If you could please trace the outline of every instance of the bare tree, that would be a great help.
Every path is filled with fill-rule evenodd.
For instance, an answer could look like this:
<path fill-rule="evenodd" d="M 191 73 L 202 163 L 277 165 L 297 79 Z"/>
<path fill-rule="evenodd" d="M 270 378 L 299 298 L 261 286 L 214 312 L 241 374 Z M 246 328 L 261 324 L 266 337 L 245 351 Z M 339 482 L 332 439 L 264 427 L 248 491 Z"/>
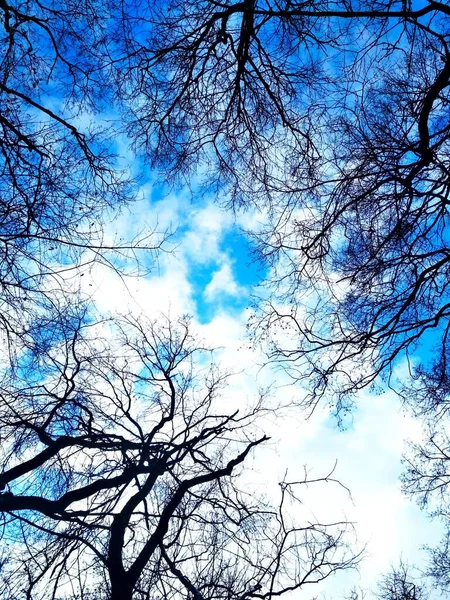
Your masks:
<path fill-rule="evenodd" d="M 196 598 L 271 598 L 323 579 L 338 570 L 354 567 L 359 560 L 348 544 L 348 522 L 323 524 L 310 519 L 295 525 L 288 508 L 294 483 L 283 484 L 278 509 L 246 488 L 241 466 L 252 451 L 269 438 L 257 430 L 256 419 L 270 408 L 263 393 L 251 407 L 230 408 L 221 393 L 227 379 L 193 338 L 186 320 L 153 322 L 128 318 L 117 323 L 102 340 L 98 325 L 73 316 L 62 322 L 48 345 L 49 331 L 42 332 L 40 346 L 34 334 L 17 370 L 4 376 L 1 392 L 2 463 L 0 505 L 3 541 L 10 558 L 2 566 L 1 598 L 143 599 L 158 596 Z"/>
<path fill-rule="evenodd" d="M 392 566 L 388 572 L 379 579 L 377 587 L 371 590 L 360 587 L 354 587 L 345 598 L 347 600 L 366 600 L 370 599 L 385 600 L 424 600 L 429 597 L 429 593 L 425 584 L 423 575 L 417 573 L 415 568 L 400 560 L 397 566 Z"/>
<path fill-rule="evenodd" d="M 136 145 L 159 167 L 187 177 L 198 164 L 204 166 L 206 188 L 227 193 L 232 207 L 251 206 L 262 211 L 262 225 L 251 231 L 259 257 L 268 268 L 268 278 L 256 304 L 249 332 L 256 343 L 264 342 L 269 359 L 286 369 L 293 382 L 302 381 L 310 393 L 304 402 L 311 411 L 324 395 L 339 415 L 350 408 L 354 393 L 381 380 L 401 393 L 416 414 L 427 415 L 433 427 L 448 411 L 449 374 L 448 351 L 450 305 L 448 249 L 450 36 L 447 2 L 327 2 L 213 1 L 179 2 L 175 0 L 149 11 L 148 37 L 135 44 L 122 75 L 123 86 L 134 109 L 128 130 Z M 427 445 L 419 453 L 420 468 L 408 485 L 421 497 L 437 493 L 430 485 L 439 485 L 446 497 L 446 473 L 438 470 Z M 410 373 L 397 378 L 396 367 L 404 361 Z M 448 512 L 448 500 L 441 499 L 439 512 Z"/>
<path fill-rule="evenodd" d="M 98 342 L 83 341 L 89 327 L 67 309 L 62 313 L 48 283 L 68 268 L 93 260 L 108 261 L 108 250 L 101 238 L 100 213 L 127 203 L 134 196 L 112 157 L 114 134 L 125 129 L 135 148 L 167 178 L 190 177 L 198 166 L 208 188 L 227 193 L 233 207 L 252 205 L 264 213 L 264 227 L 251 232 L 269 269 L 268 291 L 256 304 L 253 335 L 268 342 L 268 357 L 286 368 L 294 380 L 309 382 L 308 407 L 335 391 L 336 411 L 345 410 L 350 395 L 384 373 L 392 386 L 394 366 L 421 348 L 425 356 L 403 393 L 417 410 L 433 417 L 445 413 L 448 402 L 448 203 L 449 5 L 431 0 L 419 6 L 406 2 L 302 2 L 174 0 L 165 3 L 61 3 L 21 2 L 0 4 L 4 33 L 0 69 L 1 258 L 2 326 L 9 332 L 20 330 L 22 347 L 11 369 L 5 371 L 2 404 L 6 445 L 3 503 L 7 527 L 33 556 L 41 549 L 43 570 L 30 558 L 5 579 L 11 587 L 27 580 L 28 589 L 43 589 L 50 577 L 60 588 L 91 564 L 116 595 L 119 584 L 144 596 L 160 567 L 167 576 L 164 593 L 171 589 L 170 577 L 185 587 L 202 576 L 189 559 L 157 543 L 143 569 L 133 566 L 152 538 L 162 514 L 143 501 L 146 482 L 157 506 L 166 506 L 187 481 L 196 481 L 198 470 L 213 479 L 198 482 L 204 497 L 222 498 L 224 482 L 261 437 L 239 443 L 220 436 L 241 430 L 244 422 L 229 414 L 216 422 L 213 454 L 178 449 L 179 437 L 159 439 L 165 425 L 189 439 L 204 427 L 200 411 L 180 425 L 185 413 L 160 407 L 160 419 L 145 430 L 127 407 L 144 385 L 170 387 L 172 377 L 159 373 L 160 380 L 129 367 L 127 351 L 146 364 L 138 343 L 122 332 L 125 359 Z M 94 129 L 81 125 L 106 108 L 123 120 L 118 128 Z M 143 452 L 155 426 L 152 460 L 171 467 L 154 483 Z M 180 523 L 191 522 L 193 490 L 187 489 L 169 520 L 180 510 Z M 179 452 L 177 465 L 189 466 L 180 476 L 170 461 Z M 35 514 L 42 515 L 42 532 L 37 534 Z M 209 537 L 207 547 L 226 548 Z M 201 524 L 218 521 L 201 513 Z M 248 595 L 236 584 L 232 595 Z M 435 346 L 433 361 L 427 361 L 429 347 Z M 78 576 L 77 594 L 86 594 Z M 28 309 L 39 316 L 23 319 Z M 272 577 L 274 562 L 264 572 Z"/>
<path fill-rule="evenodd" d="M 133 76 L 130 94 L 136 99 L 135 118 L 129 129 L 157 164 L 182 171 L 203 160 L 211 162 L 215 179 L 232 187 L 234 199 L 246 202 L 259 197 L 263 204 L 268 203 L 270 192 L 297 193 L 308 190 L 307 183 L 316 180 L 316 168 L 321 166 L 325 138 L 323 126 L 342 114 L 344 106 L 335 102 L 347 96 L 350 110 L 355 108 L 351 87 L 356 77 L 354 70 L 366 66 L 365 55 L 370 51 L 370 61 L 382 53 L 390 55 L 398 44 L 406 44 L 410 34 L 419 35 L 427 28 L 428 22 L 448 13 L 447 5 L 431 2 L 417 10 L 403 2 L 360 2 L 350 5 L 346 2 L 272 2 L 268 1 L 218 2 L 208 0 L 185 2 L 174 0 L 165 5 L 145 6 L 143 19 L 148 25 L 145 36 L 138 40 L 124 62 L 123 79 Z M 361 29 L 365 30 L 366 37 L 362 40 Z M 340 79 L 345 71 L 344 83 Z"/>
<path fill-rule="evenodd" d="M 328 176 L 323 183 L 295 196 L 277 212 L 275 226 L 271 223 L 260 237 L 260 249 L 272 266 L 272 296 L 263 302 L 256 314 L 256 333 L 268 332 L 270 357 L 283 363 L 295 379 L 306 379 L 312 387 L 310 399 L 312 407 L 322 394 L 336 392 L 337 410 L 341 409 L 355 391 L 374 382 L 383 373 L 392 386 L 401 391 L 402 387 L 392 376 L 396 364 L 421 350 L 426 359 L 411 369 L 424 386 L 422 395 L 413 379 L 402 394 L 421 411 L 425 409 L 424 397 L 430 392 L 436 400 L 446 394 L 448 321 L 447 198 L 447 127 L 445 123 L 447 51 L 446 36 L 437 28 L 418 36 L 410 48 L 403 48 L 393 67 L 389 61 L 361 76 L 361 92 L 348 113 L 336 114 Z M 433 350 L 433 360 L 427 361 L 430 346 Z"/>
<path fill-rule="evenodd" d="M 411 574 L 412 569 L 400 560 L 398 567 L 393 567 L 388 574 L 381 579 L 378 586 L 377 598 L 381 600 L 424 600 L 426 595 L 424 586 L 417 582 L 417 577 Z"/>
<path fill-rule="evenodd" d="M 257 338 L 269 337 L 269 358 L 284 364 L 295 380 L 305 378 L 311 390 L 311 406 L 323 394 L 335 390 L 338 410 L 354 391 L 373 382 L 380 373 L 390 376 L 394 363 L 428 342 L 429 331 L 445 356 L 448 317 L 447 274 L 448 116 L 448 4 L 431 1 L 419 6 L 406 2 L 255 2 L 175 1 L 143 9 L 141 37 L 132 37 L 130 28 L 117 74 L 128 108 L 128 132 L 135 144 L 163 172 L 188 177 L 199 164 L 208 189 L 226 190 L 233 206 L 255 206 L 264 212 L 265 228 L 253 231 L 259 255 L 270 267 L 269 288 L 257 306 L 254 331 Z M 287 342 L 280 329 L 288 329 Z"/>
<path fill-rule="evenodd" d="M 402 484 L 403 490 L 409 497 L 414 498 L 423 509 L 427 511 L 430 516 L 442 522 L 444 532 L 440 543 L 434 547 L 427 547 L 429 558 L 426 574 L 434 580 L 436 586 L 443 590 L 448 591 L 450 584 L 450 564 L 448 558 L 450 539 L 450 521 L 449 498 L 450 468 L 450 441 L 448 437 L 448 427 L 445 421 L 437 425 L 433 423 L 433 428 L 429 430 L 423 443 L 410 443 L 407 454 L 404 458 L 405 470 L 402 476 Z"/>
<path fill-rule="evenodd" d="M 285 364 L 295 379 L 304 377 L 309 381 L 312 402 L 335 386 L 338 407 L 353 391 L 374 381 L 380 372 L 389 375 L 395 361 L 412 353 L 418 344 L 426 344 L 431 329 L 441 357 L 446 355 L 448 311 L 447 285 L 448 105 L 448 5 L 432 0 L 420 6 L 407 2 L 284 2 L 172 1 L 166 3 L 122 2 L 119 7 L 92 1 L 83 8 L 67 3 L 57 7 L 35 3 L 3 6 L 6 47 L 2 70 L 4 110 L 4 160 L 8 191 L 18 189 L 6 202 L 5 214 L 11 217 L 8 257 L 21 255 L 23 238 L 30 257 L 34 258 L 32 240 L 48 252 L 56 239 L 59 254 L 88 245 L 97 208 L 121 204 L 127 193 L 109 160 L 111 137 L 124 127 L 135 149 L 168 179 L 178 175 L 188 178 L 198 166 L 208 187 L 228 196 L 234 207 L 253 205 L 265 212 L 267 227 L 254 233 L 260 256 L 270 265 L 270 300 L 258 304 L 255 332 L 270 337 L 269 357 Z M 91 134 L 78 127 L 83 111 L 98 112 L 110 101 L 109 110 L 120 116 L 121 125 Z M 287 344 L 278 331 L 281 327 L 290 330 Z M 59 112 L 48 107 L 58 98 Z M 94 243 L 92 259 L 102 253 Z M 23 278 L 17 272 L 10 287 Z M 84 223 L 75 229 L 79 212 Z M 55 213 L 56 205 L 63 206 L 63 213 Z M 22 77 L 24 70 L 37 76 Z M 7 273 L 13 268 L 5 258 Z"/>
<path fill-rule="evenodd" d="M 115 111 L 108 101 L 111 92 L 110 79 L 104 65 L 107 50 L 105 32 L 111 21 L 110 6 L 94 0 L 82 6 L 76 3 L 2 2 L 0 6 L 1 51 L 0 66 L 0 327 L 10 335 L 22 332 L 32 318 L 27 315 L 55 303 L 53 291 L 62 289 L 66 298 L 82 267 L 97 262 L 119 269 L 130 254 L 136 268 L 135 251 L 139 248 L 157 249 L 162 241 L 150 231 L 142 231 L 135 240 L 105 238 L 105 225 L 136 197 L 136 190 L 129 173 L 117 158 L 114 127 L 101 115 L 104 110 Z"/>

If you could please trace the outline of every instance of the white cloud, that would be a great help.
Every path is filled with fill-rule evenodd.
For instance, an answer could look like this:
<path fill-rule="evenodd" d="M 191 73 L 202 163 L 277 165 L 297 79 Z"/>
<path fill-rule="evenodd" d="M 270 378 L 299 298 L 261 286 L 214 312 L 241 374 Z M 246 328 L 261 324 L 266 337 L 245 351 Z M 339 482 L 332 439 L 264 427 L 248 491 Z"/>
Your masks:
<path fill-rule="evenodd" d="M 238 296 L 246 292 L 241 286 L 240 287 L 234 278 L 230 262 L 224 262 L 220 268 L 214 272 L 211 280 L 204 290 L 204 295 L 207 300 L 211 301 L 222 298 L 224 295 L 233 296 Z"/>
<path fill-rule="evenodd" d="M 230 230 L 234 222 L 232 218 L 229 214 L 225 214 L 216 206 L 212 204 L 208 204 L 200 209 L 192 209 L 185 214 L 185 224 L 188 224 L 188 229 L 184 235 L 181 243 L 180 248 L 186 259 L 199 264 L 206 264 L 211 262 L 220 260 L 223 255 L 220 249 L 220 242 L 226 232 Z"/>

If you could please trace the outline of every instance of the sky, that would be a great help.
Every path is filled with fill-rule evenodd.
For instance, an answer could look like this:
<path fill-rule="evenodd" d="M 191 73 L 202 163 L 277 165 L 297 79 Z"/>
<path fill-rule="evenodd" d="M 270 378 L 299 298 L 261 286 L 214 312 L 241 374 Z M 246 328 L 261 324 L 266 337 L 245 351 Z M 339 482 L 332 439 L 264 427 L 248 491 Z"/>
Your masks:
<path fill-rule="evenodd" d="M 249 477 L 275 497 L 279 490 L 278 484 L 287 474 L 290 481 L 302 478 L 306 466 L 312 479 L 326 475 L 336 466 L 334 474 L 351 492 L 351 496 L 341 487 L 327 482 L 304 489 L 305 503 L 316 517 L 329 520 L 344 518 L 354 523 L 357 537 L 356 547 L 366 551 L 359 572 L 343 573 L 314 588 L 295 593 L 295 598 L 343 598 L 353 586 L 374 588 L 378 578 L 400 559 L 423 568 L 427 558 L 421 546 L 437 544 L 440 536 L 439 524 L 430 521 L 416 505 L 402 495 L 398 478 L 402 469 L 401 460 L 405 439 L 420 440 L 420 424 L 404 411 L 392 391 L 374 396 L 364 391 L 344 429 L 340 429 L 326 406 L 319 406 L 308 420 L 299 408 L 294 407 L 267 423 L 271 439 L 265 448 L 259 448 L 249 465 Z M 219 366 L 237 373 L 231 378 L 225 399 L 240 402 L 255 395 L 261 386 L 272 385 L 274 396 L 283 403 L 302 397 L 304 391 L 289 384 L 280 371 L 260 366 L 265 362 L 263 353 L 250 348 L 245 337 L 251 294 L 268 273 L 263 267 L 252 262 L 250 243 L 241 231 L 242 227 L 257 227 L 264 216 L 249 212 L 236 217 L 209 199 L 197 200 L 184 191 L 162 193 L 161 189 L 149 185 L 142 189 L 143 199 L 111 224 L 109 234 L 129 237 L 146 226 L 175 232 L 169 243 L 170 252 L 160 252 L 149 276 L 121 279 L 112 271 L 98 265 L 82 281 L 92 295 L 100 312 L 114 314 L 142 314 L 157 318 L 160 312 L 171 316 L 190 315 L 195 332 L 208 345 L 215 348 Z"/>

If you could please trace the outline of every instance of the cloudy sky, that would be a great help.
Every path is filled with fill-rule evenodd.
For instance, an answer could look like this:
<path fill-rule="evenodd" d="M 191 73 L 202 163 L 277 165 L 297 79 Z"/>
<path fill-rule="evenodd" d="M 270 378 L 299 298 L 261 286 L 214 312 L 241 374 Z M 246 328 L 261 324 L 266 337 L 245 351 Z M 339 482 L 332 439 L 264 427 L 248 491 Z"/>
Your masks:
<path fill-rule="evenodd" d="M 372 396 L 368 392 L 360 396 L 357 408 L 341 431 L 325 406 L 319 407 L 307 422 L 300 409 L 291 408 L 287 416 L 270 423 L 271 441 L 265 449 L 259 449 L 250 466 L 253 476 L 276 494 L 287 470 L 290 481 L 303 477 L 305 465 L 312 478 L 327 475 L 337 461 L 335 476 L 351 490 L 351 499 L 344 489 L 329 482 L 305 489 L 305 501 L 315 516 L 328 520 L 345 518 L 355 523 L 359 547 L 366 547 L 365 557 L 359 572 L 347 573 L 295 597 L 304 598 L 318 597 L 341 598 L 352 586 L 373 587 L 378 577 L 400 559 L 424 567 L 426 557 L 420 546 L 437 542 L 440 534 L 438 524 L 430 522 L 415 504 L 402 496 L 398 479 L 405 439 L 420 439 L 420 427 L 401 407 L 396 397 L 390 392 Z M 275 394 L 284 402 L 301 396 L 303 391 L 288 385 L 281 374 L 270 368 L 260 368 L 265 356 L 249 349 L 245 341 L 246 322 L 249 315 L 248 302 L 254 287 L 265 275 L 264 270 L 251 262 L 249 243 L 240 232 L 240 226 L 256 226 L 262 215 L 247 213 L 236 218 L 207 199 L 193 201 L 187 193 L 162 193 L 160 188 L 148 186 L 143 191 L 144 199 L 133 207 L 133 214 L 123 214 L 111 227 L 111 235 L 129 236 L 147 226 L 175 231 L 169 245 L 171 252 L 161 253 L 149 276 L 121 280 L 111 271 L 99 267 L 83 280 L 93 294 L 100 311 L 110 313 L 142 313 L 156 318 L 160 312 L 174 316 L 191 314 L 196 332 L 209 345 L 218 349 L 219 364 L 236 372 L 226 395 L 243 402 L 257 392 L 258 387 L 273 384 Z"/>

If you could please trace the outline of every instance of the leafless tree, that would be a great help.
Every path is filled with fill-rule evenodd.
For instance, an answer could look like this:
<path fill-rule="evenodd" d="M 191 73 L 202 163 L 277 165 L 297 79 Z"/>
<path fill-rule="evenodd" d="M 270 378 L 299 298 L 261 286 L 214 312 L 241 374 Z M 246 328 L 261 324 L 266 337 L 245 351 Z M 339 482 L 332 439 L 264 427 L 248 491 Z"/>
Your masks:
<path fill-rule="evenodd" d="M 359 559 L 349 546 L 349 523 L 322 523 L 309 518 L 297 525 L 290 515 L 293 483 L 282 484 L 279 508 L 274 508 L 263 498 L 252 494 L 241 467 L 248 455 L 269 438 L 258 432 L 256 419 L 270 409 L 263 392 L 254 404 L 233 409 L 221 394 L 227 379 L 193 338 L 186 320 L 154 322 L 129 318 L 114 323 L 95 324 L 74 316 L 62 323 L 48 344 L 49 330 L 30 336 L 30 346 L 15 371 L 4 376 L 1 388 L 2 471 L 0 477 L 3 546 L 10 557 L 2 565 L 1 598 L 61 599 L 65 598 L 122 600 L 163 597 L 253 599 L 273 598 L 323 579 L 338 570 L 354 567 Z M 105 335 L 99 336 L 100 324 Z"/>
<path fill-rule="evenodd" d="M 104 226 L 137 196 L 129 174 L 115 155 L 117 151 L 112 124 L 102 116 L 102 111 L 115 109 L 107 103 L 111 90 L 106 69 L 102 68 L 106 53 L 105 31 L 110 22 L 110 5 L 90 0 L 82 6 L 75 2 L 54 3 L 3 1 L 0 5 L 1 48 L 0 53 L 0 325 L 8 334 L 21 333 L 32 319 L 28 314 L 47 308 L 55 301 L 52 291 L 63 289 L 66 299 L 73 286 L 66 283 L 80 275 L 80 268 L 99 261 L 119 270 L 124 259 L 140 247 L 156 249 L 162 241 L 144 230 L 133 240 L 104 238 Z"/>
<path fill-rule="evenodd" d="M 207 189 L 226 192 L 232 207 L 250 206 L 260 210 L 262 224 L 251 230 L 258 258 L 267 266 L 268 277 L 249 326 L 252 339 L 265 345 L 269 360 L 283 367 L 295 382 L 302 381 L 310 393 L 304 402 L 310 411 L 324 395 L 340 416 L 351 407 L 353 395 L 362 388 L 377 384 L 384 375 L 385 383 L 400 392 L 416 414 L 426 415 L 434 428 L 444 427 L 448 406 L 449 378 L 448 351 L 450 304 L 448 230 L 449 165 L 450 8 L 446 2 L 338 2 L 205 1 L 181 2 L 172 1 L 149 11 L 147 38 L 134 46 L 121 80 L 134 111 L 127 131 L 156 166 L 186 176 L 200 164 Z M 436 462 L 430 459 L 428 446 L 420 451 L 421 471 L 414 494 L 426 495 L 429 483 L 445 475 L 434 473 Z M 406 364 L 401 377 L 397 377 L 396 367 Z M 448 502 L 442 499 L 441 511 L 447 511 Z"/>
<path fill-rule="evenodd" d="M 381 600 L 423 600 L 427 597 L 424 586 L 417 582 L 417 578 L 411 573 L 412 569 L 400 560 L 398 567 L 393 567 L 388 574 L 381 579 L 378 586 L 377 598 Z"/>
<path fill-rule="evenodd" d="M 368 2 L 217 2 L 212 0 L 173 2 L 143 8 L 141 36 L 133 37 L 130 27 L 117 76 L 128 107 L 128 132 L 134 143 L 162 172 L 189 176 L 198 165 L 208 188 L 227 192 L 233 206 L 257 206 L 264 214 L 265 227 L 252 230 L 260 258 L 269 266 L 269 292 L 264 293 L 255 313 L 255 337 L 268 337 L 270 358 L 285 365 L 294 379 L 305 378 L 311 390 L 310 403 L 334 389 L 338 408 L 356 390 L 373 382 L 381 372 L 390 377 L 394 364 L 428 341 L 430 331 L 444 356 L 448 318 L 447 274 L 448 119 L 448 18 L 450 9 L 446 3 Z"/>
<path fill-rule="evenodd" d="M 431 394 L 438 403 L 446 395 L 448 322 L 447 198 L 448 194 L 448 124 L 444 115 L 447 105 L 447 36 L 437 27 L 432 31 L 418 32 L 410 48 L 402 38 L 400 55 L 361 76 L 361 91 L 348 112 L 336 116 L 328 163 L 329 175 L 323 182 L 295 195 L 277 211 L 275 227 L 271 222 L 260 238 L 260 248 L 272 268 L 272 294 L 257 309 L 254 330 L 257 336 L 267 335 L 271 359 L 281 361 L 295 379 L 305 379 L 311 387 L 310 407 L 326 392 L 329 398 L 334 391 L 337 411 L 345 407 L 354 391 L 373 383 L 381 373 L 419 412 L 425 409 L 424 397 Z M 394 375 L 395 366 L 412 355 L 417 359 L 411 368 L 412 377 L 404 391 Z"/>
<path fill-rule="evenodd" d="M 115 5 L 91 1 L 84 8 L 68 3 L 56 6 L 31 3 L 4 6 L 5 58 L 2 64 L 5 165 L 9 190 L 20 188 L 6 203 L 5 214 L 18 203 L 11 220 L 11 256 L 21 252 L 21 237 L 45 241 L 45 249 L 71 247 L 66 243 L 88 235 L 96 208 L 120 204 L 125 189 L 108 160 L 111 136 L 124 127 L 134 148 L 168 180 L 180 174 L 197 189 L 193 169 L 236 207 L 253 205 L 264 211 L 266 227 L 253 231 L 260 256 L 270 266 L 270 294 L 265 294 L 255 314 L 255 335 L 269 337 L 269 357 L 284 364 L 295 379 L 305 377 L 310 384 L 312 405 L 325 391 L 336 390 L 338 408 L 352 392 L 374 381 L 379 373 L 390 374 L 395 362 L 411 353 L 433 333 L 445 379 L 448 310 L 447 283 L 448 110 L 448 4 L 431 0 L 419 6 L 406 1 L 329 2 L 174 0 L 164 3 L 136 2 L 132 0 Z M 85 110 L 94 113 L 106 106 L 120 118 L 117 128 L 90 134 L 77 127 Z M 41 234 L 35 234 L 37 214 L 41 214 Z M 56 205 L 64 207 L 64 219 L 54 213 Z M 59 112 L 49 108 L 50 99 L 61 105 Z M 86 218 L 75 231 L 78 212 Z M 24 201 L 20 181 L 28 181 Z M 278 330 L 288 328 L 288 342 Z M 62 189 L 63 203 L 54 197 Z"/>
<path fill-rule="evenodd" d="M 415 568 L 400 560 L 397 566 L 392 566 L 388 572 L 379 579 L 376 589 L 369 589 L 358 586 L 353 588 L 349 594 L 345 597 L 345 600 L 366 600 L 370 599 L 383 600 L 424 600 L 429 597 L 429 592 L 424 582 L 423 574 L 419 574 Z"/>
<path fill-rule="evenodd" d="M 178 450 L 178 438 L 159 439 L 164 426 L 185 427 L 186 441 L 206 424 L 195 412 L 191 426 L 161 407 L 160 420 L 144 431 L 127 406 L 144 385 L 170 387 L 171 375 L 158 381 L 127 366 L 126 352 L 143 359 L 124 325 L 124 359 L 103 344 L 84 341 L 89 328 L 67 309 L 63 314 L 52 296 L 47 303 L 48 278 L 58 277 L 66 263 L 79 265 L 86 260 L 108 260 L 108 249 L 101 240 L 100 214 L 125 204 L 134 195 L 113 160 L 115 134 L 126 131 L 135 149 L 168 179 L 196 175 L 233 205 L 260 209 L 264 226 L 250 232 L 269 271 L 268 288 L 257 303 L 251 331 L 257 341 L 266 340 L 269 358 L 285 367 L 294 380 L 308 381 L 310 409 L 324 394 L 344 411 L 352 394 L 384 373 L 392 386 L 395 364 L 421 349 L 423 359 L 411 367 L 412 379 L 402 392 L 420 414 L 444 415 L 448 402 L 448 205 L 449 5 L 431 0 L 419 5 L 406 1 L 331 2 L 172 0 L 167 2 L 1 3 L 3 35 L 0 69 L 0 185 L 2 324 L 5 331 L 16 331 L 28 309 L 38 316 L 20 328 L 22 347 L 12 368 L 5 370 L 2 408 L 6 435 L 4 511 L 6 528 L 32 553 L 42 550 L 42 573 L 30 557 L 17 571 L 29 579 L 4 578 L 13 586 L 25 581 L 37 590 L 50 576 L 56 583 L 74 581 L 72 565 L 95 565 L 99 582 L 108 580 L 113 594 L 115 577 L 135 592 L 153 585 L 151 564 L 184 586 L 217 566 L 194 568 L 175 547 L 156 546 L 143 571 L 131 566 L 151 539 L 161 513 L 143 501 L 146 482 L 158 507 L 181 490 L 169 469 L 152 485 L 145 439 L 156 426 L 151 459 L 171 467 L 182 485 L 204 467 L 213 479 L 199 482 L 207 498 L 229 498 L 219 473 L 254 444 L 221 437 L 225 430 L 242 431 L 243 423 L 231 414 L 219 420 L 213 455 Z M 191 522 L 193 493 L 189 488 L 179 502 L 180 522 Z M 100 123 L 103 108 L 121 118 L 118 127 L 90 128 L 83 122 Z M 111 564 L 109 536 L 122 527 L 123 542 Z M 189 463 L 180 476 L 170 461 L 179 452 Z M 200 528 L 204 546 L 215 547 L 206 527 Z M 35 514 L 42 514 L 42 531 L 37 534 Z M 88 594 L 80 578 L 76 594 Z M 216 521 L 200 511 L 202 524 Z M 237 583 L 232 595 L 248 594 Z M 220 540 L 219 556 L 227 545 Z"/>
<path fill-rule="evenodd" d="M 407 454 L 404 458 L 405 470 L 402 476 L 402 484 L 403 490 L 409 497 L 414 498 L 423 509 L 434 518 L 442 522 L 444 531 L 441 541 L 437 546 L 427 548 L 429 555 L 428 567 L 426 573 L 434 580 L 436 587 L 448 591 L 450 584 L 450 564 L 448 558 L 450 539 L 449 485 L 450 481 L 450 441 L 448 437 L 448 426 L 442 420 L 439 425 L 435 425 L 428 432 L 423 443 L 410 443 Z"/>

